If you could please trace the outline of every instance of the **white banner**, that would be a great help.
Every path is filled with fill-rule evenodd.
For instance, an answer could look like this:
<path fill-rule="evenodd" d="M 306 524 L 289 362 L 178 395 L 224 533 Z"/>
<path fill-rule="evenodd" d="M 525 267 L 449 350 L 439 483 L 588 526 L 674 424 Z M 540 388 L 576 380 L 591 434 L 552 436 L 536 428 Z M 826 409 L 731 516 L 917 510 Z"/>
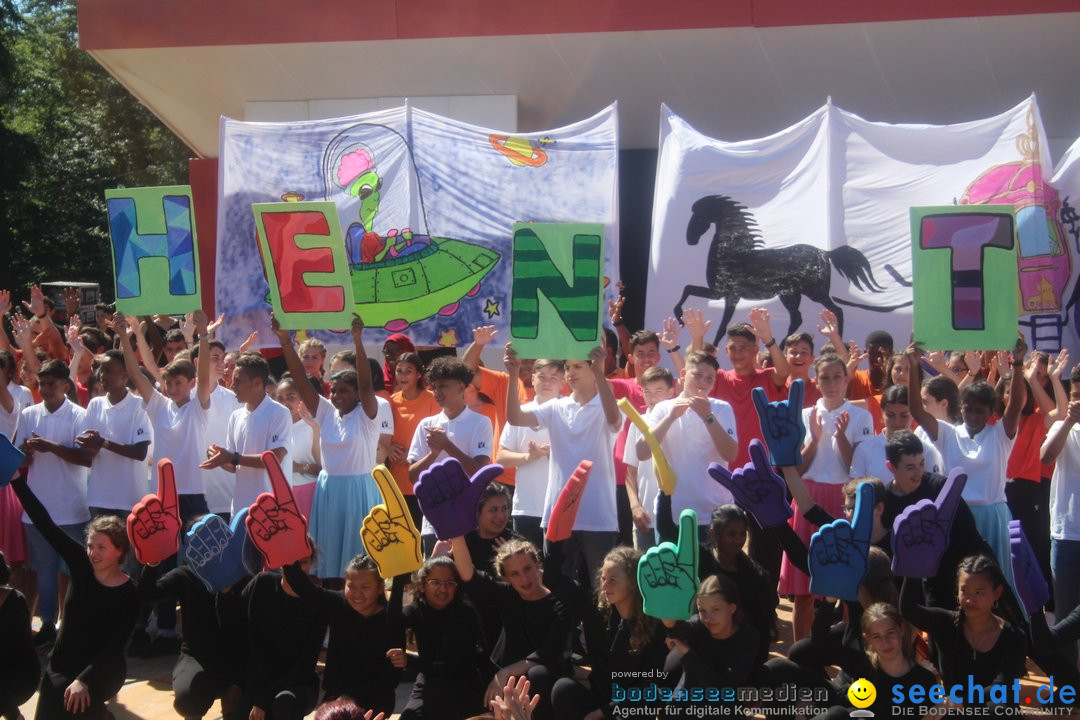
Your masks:
<path fill-rule="evenodd" d="M 270 307 L 256 240 L 251 204 L 293 199 L 330 200 L 337 205 L 358 304 L 363 294 L 410 295 L 408 316 L 388 318 L 367 335 L 378 344 L 391 332 L 406 332 L 416 344 L 453 346 L 470 342 L 472 327 L 491 324 L 508 327 L 511 278 L 510 247 L 514 222 L 602 223 L 606 234 L 605 267 L 611 293 L 618 281 L 617 112 L 614 104 L 591 118 L 567 127 L 536 133 L 508 133 L 477 127 L 406 107 L 346 118 L 290 123 L 249 123 L 223 118 L 221 131 L 216 304 L 227 318 L 221 335 L 229 347 L 236 347 L 252 330 L 268 328 Z M 330 344 L 349 343 L 348 335 L 320 331 L 312 334 Z"/>
<path fill-rule="evenodd" d="M 796 125 L 763 139 L 729 143 L 703 136 L 664 106 L 662 113 L 645 326 L 659 329 L 664 318 L 686 307 L 700 307 L 713 322 L 708 341 L 720 341 L 727 324 L 746 320 L 749 308 L 760 305 L 769 308 L 778 339 L 798 328 L 815 333 L 820 309 L 827 307 L 843 319 L 843 336 L 862 344 L 869 331 L 886 330 L 893 335 L 898 350 L 907 344 L 912 328 L 910 207 L 976 203 L 1013 203 L 1017 209 L 1020 246 L 1021 321 L 1034 348 L 1056 351 L 1063 341 L 1063 312 L 1073 286 L 1070 243 L 1065 242 L 1052 188 L 1043 181 L 1042 168 L 1049 168 L 1037 106 L 1033 96 L 1007 112 L 985 120 L 946 126 L 873 123 L 829 104 Z M 1080 197 L 1080 170 L 1073 170 L 1074 196 Z"/>

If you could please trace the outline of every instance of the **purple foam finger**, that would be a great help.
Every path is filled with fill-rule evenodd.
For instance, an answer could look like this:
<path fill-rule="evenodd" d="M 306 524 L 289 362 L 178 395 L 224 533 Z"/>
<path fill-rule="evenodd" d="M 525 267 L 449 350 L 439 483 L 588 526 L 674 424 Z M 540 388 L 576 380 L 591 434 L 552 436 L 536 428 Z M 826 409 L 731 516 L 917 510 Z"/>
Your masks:
<path fill-rule="evenodd" d="M 414 487 L 415 494 L 425 516 L 431 524 L 440 540 L 463 536 L 477 527 L 476 511 L 480 496 L 490 481 L 503 472 L 500 465 L 486 465 L 470 479 L 459 461 L 451 457 L 433 465 L 423 472 Z"/>
<path fill-rule="evenodd" d="M 1048 585 L 1040 567 L 1039 562 L 1023 530 L 1019 520 L 1012 520 L 1009 524 L 1011 561 L 1013 568 L 1015 589 L 1029 615 L 1041 612 L 1043 607 L 1049 600 L 1050 594 Z"/>
<path fill-rule="evenodd" d="M 951 531 L 952 524 L 961 501 L 963 492 L 968 478 L 964 469 L 959 467 L 952 470 L 934 503 L 937 508 L 937 517 L 942 521 L 944 534 L 947 538 Z"/>
<path fill-rule="evenodd" d="M 895 575 L 902 577 L 923 578 L 932 577 L 937 574 L 941 559 L 946 549 L 948 536 L 946 524 L 939 515 L 938 508 L 933 500 L 924 499 L 904 509 L 894 520 L 892 529 L 893 539 L 893 553 L 892 568 Z"/>

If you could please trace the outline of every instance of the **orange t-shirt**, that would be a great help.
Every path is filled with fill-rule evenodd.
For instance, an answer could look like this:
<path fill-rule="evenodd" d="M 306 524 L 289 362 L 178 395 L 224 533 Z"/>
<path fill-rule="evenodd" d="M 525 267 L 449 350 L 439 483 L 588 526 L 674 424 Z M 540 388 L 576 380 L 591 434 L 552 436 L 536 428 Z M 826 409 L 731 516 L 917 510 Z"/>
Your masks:
<path fill-rule="evenodd" d="M 480 379 L 479 391 L 487 396 L 493 401 L 494 405 L 485 405 L 469 408 L 487 416 L 492 420 L 494 435 L 494 444 L 491 459 L 495 461 L 502 427 L 506 424 L 506 414 L 505 399 L 510 379 L 508 373 L 491 370 L 480 366 L 477 371 Z M 530 388 L 526 389 L 520 380 L 516 380 L 518 391 L 519 401 L 523 404 L 532 400 L 536 392 Z M 503 475 L 499 477 L 498 481 L 511 486 L 515 485 L 516 479 L 516 468 L 506 468 Z"/>
<path fill-rule="evenodd" d="M 853 375 L 850 381 L 848 391 L 848 400 L 862 400 L 867 399 L 876 393 L 871 381 L 869 370 L 856 370 Z"/>
<path fill-rule="evenodd" d="M 404 446 L 407 452 L 418 424 L 422 419 L 438 414 L 441 410 L 430 391 L 425 390 L 412 400 L 406 399 L 401 391 L 394 393 L 390 399 L 394 420 L 394 431 L 391 442 Z M 389 468 L 404 495 L 413 495 L 412 484 L 409 479 L 409 463 L 404 461 L 400 463 L 389 463 Z"/>

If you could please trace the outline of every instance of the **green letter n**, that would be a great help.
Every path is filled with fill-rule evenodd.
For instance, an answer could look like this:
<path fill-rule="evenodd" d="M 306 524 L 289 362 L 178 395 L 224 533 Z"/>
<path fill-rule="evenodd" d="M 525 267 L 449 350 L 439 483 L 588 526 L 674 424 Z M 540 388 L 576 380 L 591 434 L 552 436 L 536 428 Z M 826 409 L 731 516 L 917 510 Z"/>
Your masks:
<path fill-rule="evenodd" d="M 523 227 L 515 233 L 513 240 L 511 319 L 511 337 L 536 338 L 539 332 L 540 318 L 539 294 L 543 293 L 555 309 L 562 322 L 578 342 L 598 341 L 599 314 L 602 272 L 600 266 L 602 238 L 592 234 L 574 234 L 572 241 L 572 284 L 568 284 L 563 274 L 552 260 L 547 248 L 534 231 Z"/>

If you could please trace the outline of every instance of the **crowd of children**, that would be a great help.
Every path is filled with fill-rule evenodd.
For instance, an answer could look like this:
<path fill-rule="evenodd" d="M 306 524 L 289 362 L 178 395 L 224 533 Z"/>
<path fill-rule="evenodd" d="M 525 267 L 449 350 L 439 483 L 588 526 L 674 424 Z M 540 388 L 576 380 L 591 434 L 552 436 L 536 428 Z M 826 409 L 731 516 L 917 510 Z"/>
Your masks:
<path fill-rule="evenodd" d="M 836 317 L 823 311 L 819 352 L 809 332 L 778 339 L 763 308 L 729 328 L 723 349 L 704 343 L 710 323 L 695 309 L 665 322 L 661 332 L 626 332 L 614 303 L 607 342 L 584 358 L 520 358 L 510 343 L 503 350 L 503 369 L 483 366 L 482 351 L 498 339 L 494 327 L 479 327 L 463 356 L 431 360 L 402 333 L 387 338 L 381 364 L 365 355 L 362 318 L 351 325 L 351 348 L 328 358 L 325 345 L 273 326 L 273 349 L 228 351 L 205 314 L 127 318 L 102 306 L 92 327 L 33 288 L 21 309 L 0 294 L 0 431 L 27 455 L 21 470 L 0 488 L 0 715 L 13 720 L 36 689 L 38 718 L 104 718 L 126 675 L 125 655 L 178 654 L 172 682 L 177 714 L 199 719 L 219 700 L 224 717 L 250 720 L 390 716 L 403 677 L 413 684 L 401 718 L 534 717 L 596 720 L 628 709 L 665 717 L 691 716 L 714 699 L 709 689 L 756 688 L 761 712 L 790 683 L 810 691 L 820 717 L 841 718 L 860 705 L 845 691 L 860 678 L 878 687 L 873 713 L 930 705 L 932 684 L 964 687 L 944 708 L 1002 704 L 991 689 L 1024 677 L 1029 656 L 1062 689 L 1080 684 L 1076 653 L 1080 620 L 1080 367 L 1018 345 L 985 353 L 899 352 L 886 332 L 871 333 L 864 352 L 841 338 Z M 227 521 L 270 488 L 262 453 L 276 455 L 310 528 L 311 557 L 213 593 L 178 556 L 146 568 L 134 560 L 123 520 L 157 483 L 155 458 L 172 460 L 184 530 L 213 512 Z M 857 496 L 873 497 L 871 544 L 857 599 L 812 595 L 809 550 L 814 531 L 854 512 Z M 360 540 L 364 516 L 383 500 L 371 470 L 386 464 L 424 541 L 426 561 L 414 577 L 383 578 Z M 940 500 L 956 467 L 968 475 L 935 572 L 925 578 L 892 576 L 894 520 L 917 502 Z M 480 496 L 472 531 L 439 541 L 412 488 L 428 469 L 451 457 L 471 476 L 496 461 L 506 469 Z M 698 586 L 690 620 L 649 615 L 637 570 L 642 554 L 677 535 L 681 549 L 693 543 Z M 805 432 L 793 453 L 769 469 L 751 442 L 772 439 L 759 416 L 761 401 L 787 400 L 793 381 Z M 715 477 L 745 466 L 791 496 L 792 519 L 765 524 Z M 568 536 L 549 540 L 560 495 L 582 460 L 592 463 Z M 1033 601 L 1030 570 L 1014 574 L 1012 520 L 1019 520 L 1050 592 Z M 780 638 L 776 611 L 781 595 L 793 598 L 792 636 Z M 697 513 L 696 538 L 677 529 L 684 510 Z M 623 400 L 644 416 L 647 434 L 619 411 Z M 770 651 L 778 639 L 791 643 L 783 658 Z M 665 489 L 664 463 L 678 482 Z M 37 650 L 52 647 L 43 669 Z"/>

